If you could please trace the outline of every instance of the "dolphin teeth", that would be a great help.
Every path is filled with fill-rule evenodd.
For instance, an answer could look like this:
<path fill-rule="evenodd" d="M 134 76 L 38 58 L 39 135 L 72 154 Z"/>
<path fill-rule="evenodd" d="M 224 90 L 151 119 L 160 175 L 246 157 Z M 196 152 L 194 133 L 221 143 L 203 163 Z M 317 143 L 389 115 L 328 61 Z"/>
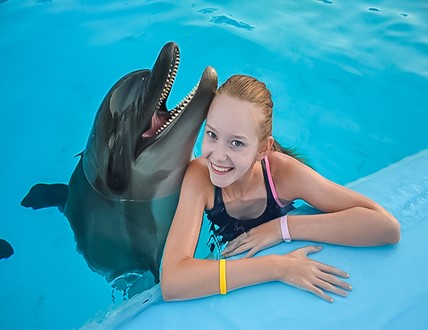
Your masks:
<path fill-rule="evenodd" d="M 170 92 L 177 73 L 180 60 L 180 55 L 177 49 L 175 52 L 175 61 L 170 64 L 169 70 L 166 81 L 163 88 L 160 98 L 156 107 L 155 111 L 159 110 L 165 100 L 168 96 Z"/>
<path fill-rule="evenodd" d="M 159 100 L 156 107 L 156 111 L 160 109 L 160 108 L 164 103 L 170 92 L 178 71 L 178 68 L 180 60 L 180 54 L 176 51 L 175 55 L 176 57 L 174 62 L 170 64 L 169 71 Z M 161 133 L 183 112 L 190 102 L 194 96 L 199 85 L 199 81 L 193 88 L 179 103 L 176 107 L 169 112 L 169 119 L 156 131 L 156 135 Z"/>

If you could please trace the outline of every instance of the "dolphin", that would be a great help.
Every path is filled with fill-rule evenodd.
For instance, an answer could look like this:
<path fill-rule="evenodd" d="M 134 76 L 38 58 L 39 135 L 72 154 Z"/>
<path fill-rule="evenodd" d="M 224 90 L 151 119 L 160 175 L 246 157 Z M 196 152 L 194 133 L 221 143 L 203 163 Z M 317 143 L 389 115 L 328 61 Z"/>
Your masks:
<path fill-rule="evenodd" d="M 138 289 L 138 293 L 159 282 L 159 270 L 165 241 L 178 201 L 179 192 L 186 167 L 193 156 L 193 147 L 217 87 L 217 74 L 212 67 L 205 68 L 199 83 L 175 108 L 167 110 L 166 103 L 177 73 L 180 56 L 179 46 L 171 41 L 162 48 L 152 70 L 137 70 L 126 75 L 117 82 L 106 95 L 97 112 L 87 144 L 71 177 L 68 184 L 35 184 L 21 202 L 22 206 L 37 209 L 56 206 L 66 216 L 74 233 L 78 251 L 82 254 L 91 269 L 105 277 L 109 283 L 113 281 L 119 286 L 121 281 L 126 290 L 142 277 L 145 283 Z"/>

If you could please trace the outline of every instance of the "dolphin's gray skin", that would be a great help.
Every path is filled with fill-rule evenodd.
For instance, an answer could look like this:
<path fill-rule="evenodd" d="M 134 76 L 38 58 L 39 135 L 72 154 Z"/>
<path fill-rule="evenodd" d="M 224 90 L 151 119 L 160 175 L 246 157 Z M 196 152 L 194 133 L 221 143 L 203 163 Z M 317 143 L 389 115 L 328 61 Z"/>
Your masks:
<path fill-rule="evenodd" d="M 217 87 L 217 74 L 213 68 L 207 66 L 197 87 L 173 110 L 167 111 L 166 102 L 178 68 L 179 50 L 175 43 L 168 43 L 162 49 L 152 69 L 135 71 L 125 76 L 114 85 L 103 101 L 98 111 L 85 149 L 68 185 L 58 184 L 36 184 L 22 201 L 21 205 L 35 209 L 56 206 L 68 219 L 75 236 L 78 251 L 82 253 L 91 269 L 105 276 L 109 282 L 119 277 L 123 278 L 130 274 L 137 277 L 149 270 L 153 275 L 154 282 L 159 282 L 159 268 L 166 236 L 178 202 L 178 194 L 186 166 L 191 159 L 195 141 Z"/>

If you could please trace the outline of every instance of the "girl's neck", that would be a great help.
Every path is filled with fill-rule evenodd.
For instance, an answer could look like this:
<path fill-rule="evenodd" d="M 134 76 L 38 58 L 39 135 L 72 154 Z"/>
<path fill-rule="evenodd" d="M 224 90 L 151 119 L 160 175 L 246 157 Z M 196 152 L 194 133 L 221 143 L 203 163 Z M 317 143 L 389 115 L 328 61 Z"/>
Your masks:
<path fill-rule="evenodd" d="M 243 176 L 238 180 L 227 187 L 223 188 L 224 196 L 230 201 L 238 199 L 241 200 L 245 200 L 253 194 L 262 185 L 263 181 L 263 174 L 260 161 L 256 161 Z"/>

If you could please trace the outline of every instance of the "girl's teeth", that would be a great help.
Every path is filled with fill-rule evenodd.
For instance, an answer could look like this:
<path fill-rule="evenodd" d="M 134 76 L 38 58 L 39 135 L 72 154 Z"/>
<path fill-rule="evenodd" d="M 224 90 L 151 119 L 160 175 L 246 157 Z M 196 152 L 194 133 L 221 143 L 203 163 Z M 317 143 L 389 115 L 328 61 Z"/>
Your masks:
<path fill-rule="evenodd" d="M 226 172 L 230 170 L 230 168 L 226 168 L 215 166 L 217 165 L 212 164 L 213 168 L 218 171 L 221 172 Z"/>

